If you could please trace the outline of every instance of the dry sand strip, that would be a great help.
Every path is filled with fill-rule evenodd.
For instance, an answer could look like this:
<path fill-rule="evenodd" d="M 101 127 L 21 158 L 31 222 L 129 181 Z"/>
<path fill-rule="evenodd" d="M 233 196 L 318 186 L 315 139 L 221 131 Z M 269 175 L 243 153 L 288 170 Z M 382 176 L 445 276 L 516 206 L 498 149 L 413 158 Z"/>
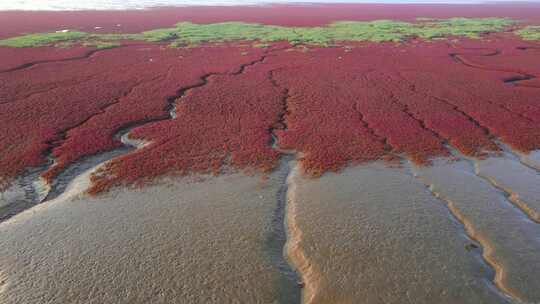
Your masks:
<path fill-rule="evenodd" d="M 415 168 L 415 173 L 421 181 L 425 182 L 433 193 L 447 203 L 453 214 L 464 224 L 468 234 L 482 245 L 484 249 L 483 255 L 485 259 L 496 271 L 494 282 L 500 290 L 516 299 L 526 303 L 536 303 L 540 302 L 540 258 L 538 254 L 540 250 L 540 226 L 534 222 L 519 208 L 510 201 L 505 194 L 483 177 L 476 174 L 473 163 L 466 160 L 455 161 L 439 160 L 431 167 Z M 505 170 L 505 174 L 513 174 L 499 162 L 499 170 Z M 530 187 L 538 187 L 533 180 L 526 181 L 522 179 L 521 182 L 528 182 Z"/>
<path fill-rule="evenodd" d="M 412 175 L 409 168 L 388 168 L 384 164 L 376 163 L 347 169 L 339 174 L 327 174 L 319 179 L 304 178 L 296 168 L 289 178 L 289 197 L 287 221 L 289 228 L 289 242 L 287 246 L 290 258 L 301 274 L 306 285 L 303 294 L 303 303 L 471 303 L 508 303 L 509 299 L 497 290 L 493 284 L 494 270 L 482 261 L 480 245 L 467 237 L 461 224 L 454 219 L 444 203 L 432 195 L 425 185 Z"/>
<path fill-rule="evenodd" d="M 299 303 L 300 291 L 295 277 L 284 272 L 281 265 L 283 242 L 275 241 L 276 225 L 283 225 L 276 216 L 277 201 L 287 175 L 287 168 L 283 167 L 264 180 L 260 177 L 237 174 L 209 177 L 204 180 L 171 179 L 139 190 L 117 189 L 107 194 L 92 198 L 80 195 L 79 187 L 86 187 L 87 176 L 82 175 L 58 198 L 30 209 L 0 224 L 0 273 L 5 283 L 1 286 L 0 303 L 261 303 Z"/>

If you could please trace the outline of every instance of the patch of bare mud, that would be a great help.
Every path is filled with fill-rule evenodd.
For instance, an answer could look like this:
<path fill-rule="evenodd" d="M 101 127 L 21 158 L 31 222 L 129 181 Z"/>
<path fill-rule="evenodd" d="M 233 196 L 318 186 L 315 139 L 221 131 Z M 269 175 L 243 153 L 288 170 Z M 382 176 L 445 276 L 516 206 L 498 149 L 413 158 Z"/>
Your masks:
<path fill-rule="evenodd" d="M 483 177 L 476 174 L 473 163 L 466 160 L 451 162 L 442 160 L 437 162 L 432 167 L 414 168 L 415 172 L 420 180 L 427 184 L 434 194 L 447 203 L 451 211 L 465 227 L 467 232 L 471 237 L 479 242 L 484 249 L 483 257 L 496 271 L 494 282 L 499 289 L 516 300 L 528 303 L 536 303 L 540 301 L 540 275 L 540 254 L 540 238 L 540 226 L 531 220 L 516 206 L 508 200 L 508 196 Z M 498 170 L 510 170 L 508 163 L 487 159 L 485 164 L 492 162 L 497 162 Z M 512 171 L 507 171 L 505 179 L 511 179 Z"/>
<path fill-rule="evenodd" d="M 519 154 L 519 156 L 522 162 L 527 165 L 538 170 L 540 170 L 540 151 L 534 151 L 527 154 Z"/>
<path fill-rule="evenodd" d="M 461 224 L 453 218 L 447 206 L 426 189 L 425 185 L 413 176 L 408 168 L 389 168 L 382 164 L 371 164 L 346 169 L 341 174 L 327 174 L 318 179 L 305 178 L 295 169 L 289 179 L 289 200 L 288 215 L 289 237 L 288 252 L 294 265 L 299 271 L 305 284 L 303 295 L 303 303 L 397 303 L 508 303 L 508 299 L 498 291 L 491 282 L 495 272 L 481 259 L 481 245 L 468 238 Z"/>
<path fill-rule="evenodd" d="M 269 237 L 276 234 L 276 225 L 284 225 L 276 214 L 277 202 L 288 170 L 283 167 L 264 180 L 259 176 L 248 176 L 237 174 L 209 177 L 203 180 L 171 179 L 138 190 L 116 189 L 107 194 L 93 198 L 81 194 L 88 186 L 88 172 L 75 178 L 60 196 L 23 212 L 0 224 L 0 265 L 6 284 L 0 299 L 0 303 L 169 303 L 177 302 L 186 303 L 294 303 L 299 301 L 299 289 L 295 278 L 278 265 L 284 242 L 269 243 Z"/>
<path fill-rule="evenodd" d="M 540 223 L 540 175 L 538 171 L 519 162 L 519 160 L 513 159 L 509 154 L 504 157 L 492 157 L 482 160 L 475 161 L 475 170 L 478 175 L 484 178 L 497 188 L 506 194 L 509 200 L 517 206 L 534 221 Z"/>

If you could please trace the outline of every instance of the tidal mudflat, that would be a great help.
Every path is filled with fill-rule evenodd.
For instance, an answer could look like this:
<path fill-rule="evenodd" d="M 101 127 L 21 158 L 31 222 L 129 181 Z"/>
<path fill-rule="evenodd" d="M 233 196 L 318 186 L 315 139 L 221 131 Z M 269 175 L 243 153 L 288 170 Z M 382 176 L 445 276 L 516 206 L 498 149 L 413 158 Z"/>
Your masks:
<path fill-rule="evenodd" d="M 287 173 L 284 167 L 264 179 L 237 174 L 205 178 L 204 181 L 171 179 L 140 190 L 118 189 L 100 197 L 59 197 L 2 223 L 0 228 L 1 242 L 0 260 L 3 283 L 0 303 L 169 303 L 179 301 L 185 303 L 298 303 L 300 294 L 295 273 L 287 266 L 282 253 L 285 237 L 283 222 L 282 189 Z"/>
<path fill-rule="evenodd" d="M 539 226 L 509 200 L 508 196 L 475 172 L 474 164 L 468 160 L 454 161 L 442 160 L 430 167 L 418 167 L 405 164 L 389 166 L 384 163 L 371 163 L 346 169 L 338 174 L 330 173 L 316 179 L 303 175 L 297 160 L 285 160 L 275 172 L 266 177 L 235 174 L 165 179 L 141 189 L 118 188 L 97 197 L 86 196 L 83 191 L 88 185 L 88 174 L 72 182 L 61 196 L 21 213 L 1 223 L 2 303 L 60 303 L 64 302 L 87 303 L 167 303 L 179 299 L 186 303 L 299 303 L 302 294 L 302 303 L 356 303 L 358 298 L 370 303 L 434 303 L 533 303 L 537 300 Z M 516 159 L 492 158 L 484 162 L 516 162 Z M 526 190 L 537 191 L 538 184 L 529 182 Z M 528 176 L 524 170 L 516 178 Z"/>
<path fill-rule="evenodd" d="M 538 96 L 540 33 L 540 6 L 533 4 L 487 4 L 479 6 L 393 5 L 349 5 L 185 8 L 108 12 L 0 12 L 0 25 L 9 21 L 14 25 L 0 29 L 0 303 L 538 303 L 540 280 L 540 107 Z M 24 16 L 33 16 L 34 25 L 21 24 Z"/>
<path fill-rule="evenodd" d="M 464 226 L 468 234 L 480 243 L 484 249 L 483 255 L 485 259 L 496 271 L 494 282 L 501 290 L 515 298 L 527 303 L 533 303 L 539 301 L 538 289 L 531 286 L 537 286 L 540 282 L 537 274 L 539 262 L 537 252 L 540 245 L 538 237 L 539 225 L 528 217 L 525 205 L 534 208 L 536 201 L 524 202 L 516 206 L 508 192 L 501 191 L 491 183 L 491 179 L 475 171 L 471 164 L 464 160 L 444 164 L 438 164 L 428 168 L 419 168 L 415 169 L 416 174 L 430 189 L 435 195 L 445 202 L 453 214 Z M 529 188 L 536 188 L 534 181 L 528 181 Z M 523 169 L 523 177 L 527 174 Z"/>
<path fill-rule="evenodd" d="M 303 274 L 308 287 L 304 295 L 304 303 L 357 303 L 358 299 L 367 303 L 506 303 L 506 299 L 489 283 L 494 271 L 479 258 L 481 251 L 476 242 L 468 238 L 459 222 L 453 219 L 444 203 L 430 193 L 424 185 L 412 175 L 409 167 L 389 168 L 382 164 L 371 164 L 344 170 L 341 174 L 330 174 L 316 180 L 303 178 L 295 171 L 290 180 L 289 213 L 289 229 L 294 246 L 289 247 L 289 253 Z"/>

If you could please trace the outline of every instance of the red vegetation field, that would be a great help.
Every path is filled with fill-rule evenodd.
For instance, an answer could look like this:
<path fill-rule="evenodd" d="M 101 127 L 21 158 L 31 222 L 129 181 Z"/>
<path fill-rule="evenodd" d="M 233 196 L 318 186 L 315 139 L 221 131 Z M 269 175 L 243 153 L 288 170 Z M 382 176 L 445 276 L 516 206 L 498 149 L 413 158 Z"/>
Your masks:
<path fill-rule="evenodd" d="M 45 163 L 45 152 L 50 148 L 58 163 L 45 174 L 51 177 L 68 164 L 84 156 L 111 149 L 121 144 L 112 137 L 120 128 L 144 121 L 167 118 L 166 99 L 175 95 L 179 87 L 197 85 L 203 76 L 210 73 L 224 73 L 236 70 L 241 65 L 260 58 L 261 49 L 250 50 L 247 54 L 243 48 L 231 47 L 218 47 L 194 49 L 176 49 L 164 48 L 158 45 L 143 45 L 120 48 L 96 53 L 89 58 L 75 61 L 41 64 L 17 71 L 0 74 L 3 89 L 0 95 L 1 144 L 0 155 L 0 176 L 11 177 L 21 173 L 24 168 Z"/>
<path fill-rule="evenodd" d="M 268 79 L 267 69 L 247 66 L 241 70 L 224 75 L 214 75 L 205 77 L 207 83 L 200 87 L 190 90 L 176 106 L 177 119 L 148 124 L 133 131 L 131 137 L 151 140 L 151 144 L 135 152 L 119 158 L 106 167 L 104 175 L 95 179 L 94 191 L 98 191 L 120 181 L 131 183 L 160 175 L 167 172 L 185 173 L 194 172 L 211 172 L 218 173 L 224 165 L 229 164 L 237 168 L 258 168 L 264 171 L 272 169 L 279 158 L 279 153 L 271 147 L 271 131 L 279 121 L 282 110 L 283 90 L 273 85 Z"/>
<path fill-rule="evenodd" d="M 91 50 L 84 48 L 38 48 L 10 48 L 0 47 L 0 66 L 0 73 L 8 72 L 26 65 L 31 65 L 39 62 L 61 60 L 68 60 L 86 56 Z"/>
<path fill-rule="evenodd" d="M 523 152 L 540 149 L 539 51 L 536 46 L 501 33 L 482 40 L 363 44 L 351 44 L 346 47 L 331 48 L 276 46 L 264 50 L 240 44 L 173 49 L 158 45 L 131 45 L 85 55 L 88 50 L 77 49 L 56 51 L 48 47 L 18 53 L 1 48 L 0 66 L 6 69 L 26 63 L 41 62 L 15 71 L 0 73 L 0 176 L 7 179 L 17 176 L 27 168 L 44 164 L 48 155 L 55 157 L 56 163 L 43 174 L 50 180 L 70 164 L 86 156 L 113 149 L 121 144 L 114 134 L 132 126 L 131 137 L 143 139 L 151 144 L 113 160 L 94 177 L 94 193 L 118 184 L 143 182 L 165 173 L 219 172 L 226 166 L 238 169 L 270 170 L 276 165 L 281 152 L 273 147 L 274 137 L 279 148 L 299 152 L 304 170 L 312 175 L 338 170 L 352 163 L 359 163 L 393 155 L 407 158 L 427 165 L 432 157 L 448 155 L 450 146 L 470 156 L 481 156 L 484 152 L 499 150 L 496 141 L 500 140 Z M 168 112 L 172 103 L 176 105 L 176 119 L 171 119 Z M 66 61 L 62 58 L 82 57 Z"/>

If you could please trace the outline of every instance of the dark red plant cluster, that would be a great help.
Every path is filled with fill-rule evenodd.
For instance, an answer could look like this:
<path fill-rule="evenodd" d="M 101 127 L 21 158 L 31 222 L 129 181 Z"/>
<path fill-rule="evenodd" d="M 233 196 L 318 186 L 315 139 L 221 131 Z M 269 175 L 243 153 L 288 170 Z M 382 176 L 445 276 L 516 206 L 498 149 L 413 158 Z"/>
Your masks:
<path fill-rule="evenodd" d="M 44 164 L 49 150 L 56 159 L 56 164 L 43 175 L 51 179 L 67 165 L 83 157 L 111 149 L 120 145 L 119 140 L 114 138 L 115 133 L 122 128 L 147 121 L 168 118 L 167 98 L 176 95 L 180 88 L 199 84 L 203 75 L 234 72 L 242 65 L 261 58 L 265 50 L 234 47 L 212 47 L 193 49 L 171 49 L 156 45 L 140 45 L 102 51 L 88 58 L 75 61 L 40 64 L 14 72 L 0 74 L 2 85 L 0 97 L 0 176 L 9 178 L 21 173 L 26 168 Z"/>
<path fill-rule="evenodd" d="M 306 134 L 314 133 L 318 136 L 321 131 L 310 131 L 305 127 L 319 128 L 324 124 L 329 124 L 321 129 L 336 134 L 328 146 L 337 147 L 337 151 L 347 151 L 335 143 L 341 140 L 353 150 L 356 155 L 352 156 L 347 153 L 335 153 L 346 160 L 340 161 L 324 156 L 329 162 L 339 167 L 348 161 L 366 159 L 378 155 L 382 152 L 380 142 L 384 144 L 383 150 L 397 154 L 404 154 L 418 163 L 428 163 L 431 157 L 449 153 L 444 145 L 448 142 L 463 152 L 470 155 L 479 155 L 482 151 L 498 149 L 485 132 L 448 101 L 438 99 L 423 92 L 417 91 L 412 83 L 408 82 L 395 67 L 403 63 L 417 48 L 411 47 L 395 47 L 391 44 L 377 45 L 376 44 L 347 50 L 339 49 L 315 49 L 308 53 L 298 55 L 292 68 L 283 68 L 276 72 L 276 76 L 284 86 L 290 86 L 290 91 L 296 94 L 290 100 L 295 110 L 289 125 L 297 123 L 296 116 L 301 116 L 306 122 L 302 129 L 284 132 L 283 143 L 289 148 L 305 151 L 297 146 L 300 142 L 297 138 L 305 138 Z M 351 147 L 354 141 L 342 134 L 351 130 L 356 130 L 366 129 L 370 138 L 376 138 L 379 145 L 374 145 L 369 139 L 362 139 L 363 147 Z M 315 117 L 320 112 L 326 114 L 323 119 Z M 334 114 L 337 110 L 347 114 Z M 346 117 L 355 117 L 349 121 Z M 332 148 L 326 148 L 322 151 L 328 151 Z M 318 165 L 324 162 L 315 161 Z"/>
<path fill-rule="evenodd" d="M 54 61 L 64 60 L 68 60 L 71 58 L 77 58 L 85 55 L 92 50 L 78 47 L 66 48 L 45 47 L 41 48 L 22 48 L 0 47 L 0 73 L 11 71 L 34 63 Z"/>
<path fill-rule="evenodd" d="M 279 152 L 271 147 L 273 129 L 278 128 L 283 109 L 284 90 L 274 85 L 269 79 L 269 73 L 264 67 L 260 68 L 254 64 L 265 65 L 259 62 L 247 65 L 240 70 L 226 75 L 211 75 L 204 78 L 204 85 L 189 90 L 180 98 L 176 100 L 176 119 L 147 124 L 133 130 L 131 138 L 150 140 L 150 144 L 142 149 L 118 158 L 108 164 L 93 179 L 94 184 L 91 193 L 99 192 L 117 183 L 134 183 L 147 180 L 165 173 L 173 173 L 186 174 L 190 172 L 217 173 L 227 164 L 237 168 L 254 168 L 266 171 L 273 169 L 279 157 Z"/>
<path fill-rule="evenodd" d="M 326 82 L 320 83 L 320 88 L 330 87 L 334 95 L 341 99 L 346 100 L 361 117 L 367 126 L 386 143 L 386 151 L 398 154 L 404 154 L 419 163 L 427 163 L 429 158 L 438 155 L 445 155 L 446 151 L 441 140 L 430 131 L 424 127 L 422 121 L 417 119 L 409 110 L 407 105 L 402 99 L 401 92 L 392 89 L 389 84 L 396 80 L 389 79 L 390 75 L 387 70 L 393 51 L 393 44 L 384 44 L 384 46 L 376 45 L 370 45 L 354 49 L 348 52 L 342 50 L 333 55 L 325 54 L 323 49 L 318 55 L 320 62 L 324 62 L 328 77 Z M 312 82 L 316 79 L 319 72 L 312 75 Z M 335 79 L 331 86 L 326 85 L 331 79 Z M 372 56 L 373 52 L 377 52 L 380 56 Z"/>
<path fill-rule="evenodd" d="M 276 130 L 279 148 L 301 152 L 302 163 L 305 170 L 312 175 L 319 175 L 329 170 L 337 171 L 351 162 L 357 163 L 377 159 L 384 155 L 385 144 L 383 138 L 373 132 L 363 119 L 362 114 L 355 107 L 355 101 L 351 98 L 349 90 L 340 88 L 350 87 L 340 77 L 340 72 L 333 68 L 341 65 L 337 60 L 342 50 L 334 49 L 317 49 L 312 52 L 304 52 L 298 51 L 284 52 L 269 60 L 273 67 L 272 80 L 280 87 L 287 89 L 287 97 L 285 101 L 285 114 L 282 122 L 286 129 Z"/>
<path fill-rule="evenodd" d="M 499 150 L 495 140 L 499 139 L 524 152 L 540 148 L 539 125 L 523 115 L 535 115 L 524 111 L 523 104 L 533 100 L 536 93 L 533 89 L 520 91 L 524 98 L 510 98 L 518 87 L 506 84 L 503 80 L 507 73 L 474 68 L 458 61 L 452 56 L 454 48 L 444 43 L 416 43 L 411 45 L 375 44 L 361 44 L 346 48 L 312 48 L 307 51 L 301 48 L 272 52 L 265 60 L 250 67 L 242 75 L 210 78 L 209 83 L 194 90 L 178 101 L 178 118 L 145 126 L 134 131 L 134 136 L 150 140 L 152 144 L 139 151 L 114 160 L 94 181 L 96 192 L 121 182 L 136 182 L 168 172 L 219 172 L 223 166 L 229 164 L 237 168 L 253 167 L 266 169 L 274 166 L 276 158 L 271 152 L 270 133 L 275 134 L 277 141 L 276 152 L 298 152 L 301 163 L 308 174 L 316 176 L 328 171 L 336 171 L 352 163 L 359 163 L 380 158 L 388 154 L 402 155 L 418 163 L 427 164 L 432 157 L 449 155 L 448 145 L 469 156 L 482 156 L 484 152 Z M 238 161 L 237 151 L 229 145 L 219 146 L 238 136 L 252 138 L 244 144 L 258 148 L 248 149 L 250 162 Z M 241 135 L 242 128 L 232 128 L 220 119 L 227 121 L 248 121 L 259 128 L 258 139 Z M 266 109 L 267 117 L 247 118 L 260 112 L 245 105 L 245 99 L 254 100 L 258 94 L 263 94 L 257 103 Z M 219 109 L 201 105 L 217 93 Z M 192 133 L 186 124 L 209 131 Z M 490 93 L 482 94 L 490 90 L 505 92 L 498 97 Z M 165 135 L 169 129 L 180 132 L 175 136 Z M 242 107 L 225 111 L 234 102 Z M 263 89 L 272 85 L 279 89 L 270 92 Z M 213 119 L 218 113 L 228 118 Z M 272 100 L 274 107 L 266 103 L 260 100 Z M 262 124 L 254 124 L 259 119 Z"/>
<path fill-rule="evenodd" d="M 65 131 L 76 127 L 93 116 L 98 114 L 108 105 L 127 92 L 134 82 L 129 80 L 129 76 L 121 74 L 114 77 L 115 70 L 130 60 L 109 65 L 95 64 L 96 60 L 101 56 L 97 56 L 89 62 L 95 63 L 83 65 L 73 62 L 57 62 L 49 64 L 36 65 L 25 69 L 0 74 L 0 80 L 2 87 L 0 94 L 0 160 L 0 176 L 10 178 L 20 174 L 25 168 L 37 166 L 45 163 L 47 151 L 53 147 L 56 141 L 61 140 Z M 106 81 L 114 78 L 116 81 Z"/>
<path fill-rule="evenodd" d="M 425 59 L 418 62 L 422 68 L 418 71 L 409 71 L 403 70 L 401 74 L 414 86 L 416 90 L 424 92 L 440 100 L 444 100 L 469 117 L 470 121 L 485 131 L 490 137 L 504 141 L 516 149 L 525 152 L 531 151 L 539 148 L 540 138 L 540 105 L 538 101 L 538 90 L 533 87 L 527 87 L 519 85 L 519 81 L 507 81 L 520 79 L 525 75 L 536 77 L 538 69 L 536 57 L 521 53 L 518 49 L 524 42 L 513 39 L 496 39 L 488 41 L 470 41 L 449 46 L 448 50 L 441 49 L 436 51 L 437 46 L 427 47 L 421 47 L 418 51 L 419 58 Z M 434 61 L 431 64 L 425 60 Z"/>

